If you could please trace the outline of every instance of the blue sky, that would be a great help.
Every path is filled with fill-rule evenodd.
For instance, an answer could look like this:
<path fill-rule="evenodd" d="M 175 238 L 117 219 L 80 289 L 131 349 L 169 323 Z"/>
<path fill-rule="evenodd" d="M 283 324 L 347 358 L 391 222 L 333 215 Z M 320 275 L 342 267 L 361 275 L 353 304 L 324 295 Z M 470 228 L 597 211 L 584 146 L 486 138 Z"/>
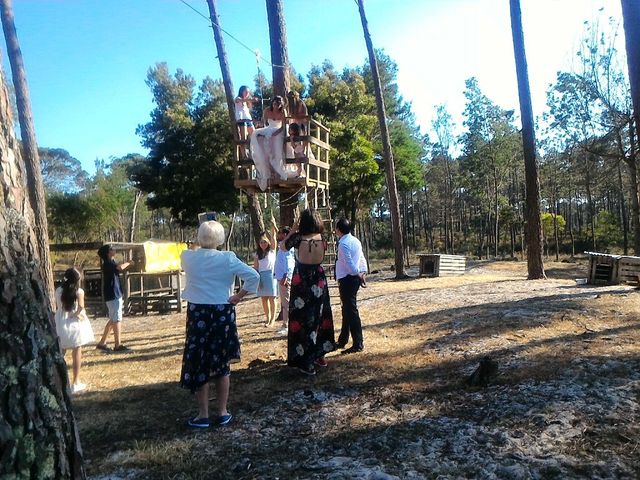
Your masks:
<path fill-rule="evenodd" d="M 92 173 L 94 160 L 144 151 L 135 133 L 136 125 L 147 122 L 152 106 L 150 91 L 144 82 L 148 68 L 158 62 L 167 62 L 171 71 L 181 68 L 199 81 L 206 76 L 221 77 L 211 30 L 205 20 L 178 0 L 14 0 L 15 21 L 27 71 L 38 141 L 41 146 L 65 148 Z M 423 131 L 428 133 L 435 104 L 445 103 L 458 123 L 464 106 L 464 79 L 476 75 L 484 92 L 503 108 L 518 108 L 508 0 L 367 0 L 365 4 L 374 45 L 384 49 L 399 65 L 398 85 L 405 99 L 410 100 Z M 545 91 L 559 69 L 568 69 L 581 35 L 584 21 L 601 15 L 621 18 L 619 0 L 521 0 L 534 110 L 537 116 L 544 110 Z M 305 75 L 311 66 L 330 59 L 337 68 L 362 65 L 367 55 L 355 0 L 284 0 L 290 61 L 298 73 Z M 217 0 L 222 27 L 269 59 L 268 32 L 264 0 Z M 257 69 L 254 54 L 225 35 L 234 88 L 252 83 Z M 206 15 L 206 0 L 184 0 Z M 270 68 L 264 61 L 260 66 L 270 79 Z"/>

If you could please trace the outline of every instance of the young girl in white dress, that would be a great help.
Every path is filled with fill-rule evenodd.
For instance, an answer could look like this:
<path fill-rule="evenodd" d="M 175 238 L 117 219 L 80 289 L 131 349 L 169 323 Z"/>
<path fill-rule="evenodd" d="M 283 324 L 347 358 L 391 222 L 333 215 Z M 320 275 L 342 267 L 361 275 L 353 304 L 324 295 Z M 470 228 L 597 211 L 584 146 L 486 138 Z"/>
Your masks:
<path fill-rule="evenodd" d="M 84 307 L 84 292 L 80 286 L 80 273 L 74 268 L 70 268 L 65 271 L 62 285 L 55 290 L 56 309 L 55 318 L 56 330 L 59 338 L 59 342 L 64 354 L 66 349 L 72 348 L 72 362 L 73 382 L 71 386 L 72 393 L 77 393 L 87 388 L 80 380 L 81 354 L 81 347 L 94 341 L 94 334 Z"/>
<path fill-rule="evenodd" d="M 258 272 L 260 276 L 260 280 L 257 293 L 257 296 L 261 298 L 266 319 L 265 326 L 269 327 L 274 324 L 275 320 L 276 312 L 275 300 L 278 293 L 276 280 L 274 274 L 274 270 L 276 258 L 276 246 L 275 239 L 270 239 L 264 232 L 259 242 L 254 262 L 254 267 Z"/>

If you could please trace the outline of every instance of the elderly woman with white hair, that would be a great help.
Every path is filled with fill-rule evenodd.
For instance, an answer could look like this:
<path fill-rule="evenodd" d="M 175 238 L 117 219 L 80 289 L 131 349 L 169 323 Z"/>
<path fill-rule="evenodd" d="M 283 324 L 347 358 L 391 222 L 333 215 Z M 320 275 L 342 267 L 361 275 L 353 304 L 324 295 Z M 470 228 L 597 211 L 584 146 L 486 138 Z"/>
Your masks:
<path fill-rule="evenodd" d="M 228 424 L 233 416 L 226 410 L 229 391 L 230 364 L 240 360 L 240 347 L 236 324 L 235 306 L 248 292 L 255 293 L 259 282 L 259 275 L 255 270 L 237 258 L 233 252 L 216 250 L 224 241 L 224 230 L 221 224 L 215 221 L 207 221 L 200 225 L 197 238 L 200 248 L 196 250 L 185 250 L 181 256 L 182 267 L 186 275 L 186 285 L 182 296 L 188 301 L 187 314 L 186 337 L 180 382 L 181 386 L 195 392 L 198 406 L 198 415 L 188 421 L 189 426 L 195 428 L 208 428 L 213 422 L 209 418 L 209 379 L 214 378 L 217 395 L 217 417 L 213 423 L 220 426 Z M 240 276 L 244 283 L 238 293 L 233 293 L 235 276 Z"/>

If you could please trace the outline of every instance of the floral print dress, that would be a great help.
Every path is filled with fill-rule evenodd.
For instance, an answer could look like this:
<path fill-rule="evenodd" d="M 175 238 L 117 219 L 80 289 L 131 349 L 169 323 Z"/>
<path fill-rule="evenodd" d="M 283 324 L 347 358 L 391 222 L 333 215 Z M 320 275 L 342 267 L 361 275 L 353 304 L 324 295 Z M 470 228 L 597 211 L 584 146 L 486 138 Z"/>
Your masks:
<path fill-rule="evenodd" d="M 230 375 L 230 364 L 240 361 L 240 344 L 236 324 L 235 306 L 230 304 L 210 305 L 188 303 L 187 310 L 186 339 L 180 381 L 180 385 L 193 393 L 203 385 L 209 382 L 211 377 L 217 378 Z"/>
<path fill-rule="evenodd" d="M 291 290 L 289 310 L 288 347 L 288 365 L 308 370 L 313 368 L 314 361 L 335 349 L 334 334 L 334 327 L 327 281 L 322 265 L 303 264 L 297 260 L 291 282 Z"/>

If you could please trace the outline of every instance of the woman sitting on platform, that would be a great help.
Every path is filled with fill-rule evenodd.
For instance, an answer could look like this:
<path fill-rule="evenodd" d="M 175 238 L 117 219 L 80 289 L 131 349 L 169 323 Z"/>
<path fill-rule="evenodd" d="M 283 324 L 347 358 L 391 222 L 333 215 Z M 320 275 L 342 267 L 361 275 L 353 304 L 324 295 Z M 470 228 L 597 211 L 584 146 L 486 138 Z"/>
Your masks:
<path fill-rule="evenodd" d="M 282 97 L 277 96 L 273 99 L 271 107 L 265 110 L 263 117 L 266 126 L 255 130 L 250 141 L 251 156 L 253 160 L 258 174 L 257 179 L 258 185 L 263 192 L 267 188 L 272 172 L 277 174 L 281 180 L 287 180 L 290 176 L 285 167 L 284 158 L 284 126 L 286 115 L 286 111 Z"/>

